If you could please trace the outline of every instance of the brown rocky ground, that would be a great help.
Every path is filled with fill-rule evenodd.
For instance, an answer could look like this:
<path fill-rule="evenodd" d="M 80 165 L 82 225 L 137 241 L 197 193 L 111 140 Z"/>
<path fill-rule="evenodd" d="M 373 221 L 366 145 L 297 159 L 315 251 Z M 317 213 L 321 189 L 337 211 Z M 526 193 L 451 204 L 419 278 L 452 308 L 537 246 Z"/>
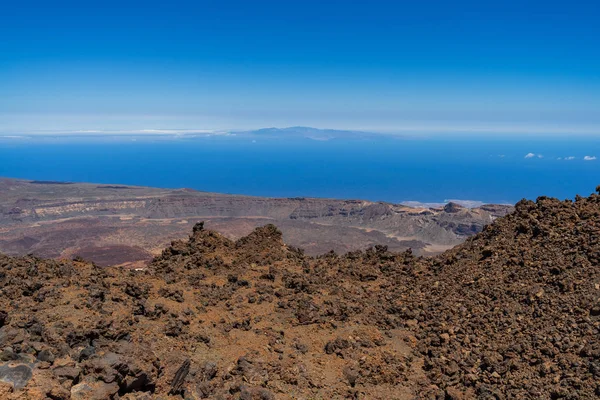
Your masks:
<path fill-rule="evenodd" d="M 147 270 L 135 271 L 116 267 L 100 268 L 82 260 L 60 261 L 0 256 L 0 394 L 2 398 L 61 399 L 339 399 L 343 398 L 366 399 L 580 399 L 600 397 L 600 195 L 563 202 L 549 198 L 519 202 L 514 213 L 499 219 L 463 244 L 435 258 L 414 257 L 410 252 L 394 253 L 379 245 L 366 251 L 310 257 L 283 243 L 281 231 L 269 224 L 234 242 L 197 224 L 188 241 L 176 241 L 153 260 Z"/>

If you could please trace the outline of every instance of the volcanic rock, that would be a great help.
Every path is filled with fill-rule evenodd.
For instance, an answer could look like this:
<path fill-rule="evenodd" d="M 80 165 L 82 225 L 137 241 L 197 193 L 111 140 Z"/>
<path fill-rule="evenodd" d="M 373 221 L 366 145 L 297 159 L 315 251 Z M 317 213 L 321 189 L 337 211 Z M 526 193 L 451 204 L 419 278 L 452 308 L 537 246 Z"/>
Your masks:
<path fill-rule="evenodd" d="M 236 242 L 199 226 L 187 240 L 175 241 L 144 270 L 137 271 L 114 267 L 102 268 L 81 260 L 61 261 L 0 255 L 0 308 L 5 316 L 0 335 L 3 362 L 0 366 L 0 392 L 5 398 L 108 399 L 178 398 L 267 399 L 326 398 L 398 399 L 596 398 L 600 392 L 600 195 L 596 194 L 569 202 L 543 197 L 518 203 L 514 212 L 499 219 L 461 245 L 434 258 L 416 257 L 409 251 L 396 254 L 383 246 L 341 255 L 329 253 L 313 258 L 283 243 L 281 232 L 273 225 L 262 227 Z"/>

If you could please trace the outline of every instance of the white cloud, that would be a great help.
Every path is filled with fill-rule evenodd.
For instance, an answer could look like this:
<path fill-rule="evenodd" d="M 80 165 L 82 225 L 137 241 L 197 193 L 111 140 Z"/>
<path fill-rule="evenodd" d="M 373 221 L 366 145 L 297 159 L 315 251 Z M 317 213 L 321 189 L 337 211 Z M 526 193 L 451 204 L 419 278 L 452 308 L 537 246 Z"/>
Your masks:
<path fill-rule="evenodd" d="M 536 157 L 541 159 L 542 157 L 543 159 L 543 155 L 541 154 L 530 153 L 526 154 L 524 158 L 528 159 L 529 158 L 536 158 Z"/>
<path fill-rule="evenodd" d="M 586 161 L 590 161 L 598 159 L 595 157 L 597 156 L 585 156 L 583 159 Z"/>
<path fill-rule="evenodd" d="M 103 135 L 107 136 L 130 135 L 140 136 L 141 135 L 176 135 L 182 135 L 234 135 L 228 131 L 222 131 L 202 129 L 121 129 L 117 129 L 113 130 L 43 130 L 33 131 L 26 134 L 19 134 L 19 136 L 54 135 L 70 136 Z"/>
<path fill-rule="evenodd" d="M 573 160 L 577 157 L 572 156 L 568 156 L 568 157 L 563 158 L 566 160 Z"/>

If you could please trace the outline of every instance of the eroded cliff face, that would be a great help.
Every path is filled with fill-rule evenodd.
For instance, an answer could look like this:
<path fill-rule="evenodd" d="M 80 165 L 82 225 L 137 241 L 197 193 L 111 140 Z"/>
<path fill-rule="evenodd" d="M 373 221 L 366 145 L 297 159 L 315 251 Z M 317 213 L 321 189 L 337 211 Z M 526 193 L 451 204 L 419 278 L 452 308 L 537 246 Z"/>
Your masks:
<path fill-rule="evenodd" d="M 515 212 L 500 218 L 458 247 L 433 258 L 416 257 L 412 252 L 391 252 L 384 245 L 340 255 L 330 253 L 314 258 L 284 243 L 282 232 L 268 224 L 235 241 L 195 224 L 188 239 L 174 241 L 142 271 L 113 267 L 101 268 L 82 260 L 45 260 L 34 257 L 0 257 L 0 397 L 8 399 L 153 399 L 300 399 L 304 398 L 411 399 L 595 398 L 600 395 L 600 194 L 572 202 L 546 198 L 518 203 Z"/>
<path fill-rule="evenodd" d="M 108 200 L 110 201 L 67 202 L 56 204 L 47 204 L 33 205 L 25 208 L 17 206 L 13 207 L 4 214 L 5 219 L 15 221 L 26 222 L 64 218 L 86 215 L 96 215 L 104 213 L 116 213 L 120 212 L 127 213 L 135 213 L 146 208 L 146 201 L 132 200 Z"/>
<path fill-rule="evenodd" d="M 277 222 L 289 243 L 306 249 L 309 254 L 317 254 L 332 250 L 343 252 L 363 248 L 380 243 L 396 250 L 411 248 L 421 254 L 436 253 L 462 242 L 467 237 L 481 231 L 484 226 L 509 210 L 508 206 L 490 206 L 477 209 L 468 209 L 458 206 L 451 209 L 413 208 L 401 205 L 354 200 L 342 200 L 303 198 L 264 198 L 216 194 L 186 190 L 172 190 L 108 185 L 66 184 L 6 180 L 0 183 L 0 250 L 16 255 L 32 253 L 45 256 L 68 256 L 86 249 L 87 254 L 99 254 L 98 247 L 109 249 L 113 246 L 141 246 L 150 253 L 159 251 L 169 240 L 183 237 L 198 219 L 207 220 L 207 225 L 226 233 L 230 238 L 237 238 L 248 233 L 254 228 L 269 222 Z M 131 261 L 131 257 L 115 257 L 114 263 Z M 68 239 L 74 231 L 78 233 L 72 240 Z M 65 237 L 64 243 L 60 244 L 60 237 Z M 141 254 L 133 249 L 131 254 Z"/>

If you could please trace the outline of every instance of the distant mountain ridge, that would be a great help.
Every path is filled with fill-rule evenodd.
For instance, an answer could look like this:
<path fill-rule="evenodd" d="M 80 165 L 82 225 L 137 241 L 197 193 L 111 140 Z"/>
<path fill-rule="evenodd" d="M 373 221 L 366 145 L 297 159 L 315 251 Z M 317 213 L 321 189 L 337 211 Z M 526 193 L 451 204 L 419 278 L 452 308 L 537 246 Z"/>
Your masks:
<path fill-rule="evenodd" d="M 278 127 L 263 128 L 255 130 L 237 131 L 231 131 L 230 133 L 245 135 L 252 135 L 278 137 L 301 137 L 319 140 L 344 139 L 361 139 L 384 135 L 380 133 L 354 130 L 321 129 L 312 127 L 296 126 L 295 127 L 277 128 Z"/>

